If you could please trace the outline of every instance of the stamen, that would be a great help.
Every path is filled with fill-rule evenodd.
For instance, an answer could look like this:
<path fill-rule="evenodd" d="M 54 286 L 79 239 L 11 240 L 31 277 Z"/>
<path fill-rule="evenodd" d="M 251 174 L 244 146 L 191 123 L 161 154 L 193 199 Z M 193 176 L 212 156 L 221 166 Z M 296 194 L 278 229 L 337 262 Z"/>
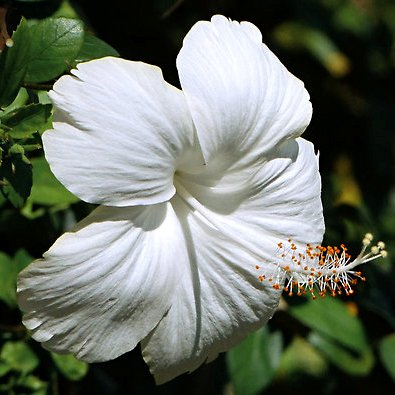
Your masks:
<path fill-rule="evenodd" d="M 365 281 L 365 278 L 360 271 L 352 270 L 359 265 L 369 262 L 378 258 L 384 258 L 388 256 L 384 242 L 380 241 L 375 245 L 371 247 L 369 252 L 365 252 L 372 243 L 373 237 L 372 233 L 367 233 L 362 240 L 362 249 L 358 256 L 353 260 L 344 244 L 339 247 L 333 246 L 324 247 L 319 245 L 314 247 L 308 243 L 302 252 L 297 252 L 297 245 L 290 239 L 286 242 L 278 242 L 277 247 L 276 260 L 271 263 L 277 267 L 277 273 L 269 278 L 268 282 L 273 288 L 278 289 L 282 288 L 291 296 L 296 294 L 300 296 L 305 294 L 310 293 L 313 299 L 316 299 L 316 293 L 323 298 L 328 293 L 332 296 L 342 295 L 343 291 L 346 295 L 350 295 L 354 293 L 353 287 L 358 283 L 358 280 Z M 258 277 L 261 282 L 265 282 L 265 276 L 261 275 Z M 262 269 L 257 264 L 256 269 Z"/>

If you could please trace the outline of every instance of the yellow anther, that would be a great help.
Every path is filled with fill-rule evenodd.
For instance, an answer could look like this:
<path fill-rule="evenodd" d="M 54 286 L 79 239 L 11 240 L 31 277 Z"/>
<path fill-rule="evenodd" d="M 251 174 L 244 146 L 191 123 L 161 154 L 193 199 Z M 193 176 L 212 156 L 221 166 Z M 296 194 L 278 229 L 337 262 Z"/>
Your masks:
<path fill-rule="evenodd" d="M 378 246 L 373 246 L 371 249 L 372 254 L 377 255 L 375 254 L 379 254 L 380 250 Z"/>
<path fill-rule="evenodd" d="M 380 240 L 377 244 L 378 247 L 383 250 L 385 247 L 385 243 L 381 241 Z"/>
<path fill-rule="evenodd" d="M 371 233 L 366 233 L 364 237 L 364 238 L 369 240 L 370 241 L 374 240 L 373 239 L 373 234 Z"/>
<path fill-rule="evenodd" d="M 364 246 L 368 246 L 371 242 L 371 239 L 370 239 L 366 237 L 365 237 L 362 242 L 362 243 Z"/>
<path fill-rule="evenodd" d="M 384 250 L 381 250 L 380 253 L 381 257 L 386 258 L 388 256 L 388 252 Z"/>

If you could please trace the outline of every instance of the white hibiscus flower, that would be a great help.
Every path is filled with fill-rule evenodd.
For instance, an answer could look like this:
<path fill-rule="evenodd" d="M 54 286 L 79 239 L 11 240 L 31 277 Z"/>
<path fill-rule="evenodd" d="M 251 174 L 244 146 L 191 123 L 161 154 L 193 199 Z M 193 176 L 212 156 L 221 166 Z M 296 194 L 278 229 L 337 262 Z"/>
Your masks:
<path fill-rule="evenodd" d="M 109 57 L 81 64 L 69 75 L 59 79 L 50 95 L 56 109 L 53 129 L 43 135 L 45 155 L 56 177 L 71 191 L 83 200 L 101 205 L 71 231 L 61 236 L 45 254 L 21 273 L 18 284 L 19 304 L 24 313 L 24 324 L 45 348 L 61 353 L 71 352 L 84 361 L 106 361 L 131 350 L 140 342 L 143 356 L 159 384 L 216 357 L 267 322 L 276 310 L 285 278 L 286 266 L 272 265 L 278 254 L 278 241 L 291 239 L 298 245 L 320 243 L 324 232 L 318 163 L 312 144 L 299 137 L 311 120 L 312 107 L 302 82 L 289 73 L 272 52 L 263 44 L 259 29 L 247 22 L 238 23 L 216 15 L 210 22 L 199 21 L 187 35 L 177 60 L 182 91 L 166 83 L 159 68 L 147 64 Z M 279 287 L 259 279 L 277 276 Z"/>

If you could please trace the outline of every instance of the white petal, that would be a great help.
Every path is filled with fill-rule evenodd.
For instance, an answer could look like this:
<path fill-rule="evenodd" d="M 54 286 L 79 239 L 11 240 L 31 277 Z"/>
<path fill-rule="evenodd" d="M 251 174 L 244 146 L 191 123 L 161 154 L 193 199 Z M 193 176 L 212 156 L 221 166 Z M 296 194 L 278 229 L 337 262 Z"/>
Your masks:
<path fill-rule="evenodd" d="M 226 351 L 250 333 L 266 323 L 270 319 L 277 307 L 281 292 L 270 287 L 264 286 L 259 282 L 255 267 L 257 260 L 247 249 L 230 239 L 214 228 L 200 216 L 198 212 L 193 213 L 189 207 L 177 196 L 172 200 L 179 217 L 189 238 L 190 252 L 190 268 L 183 278 L 172 305 L 168 313 L 154 330 L 142 343 L 143 356 L 158 384 L 165 382 L 182 373 L 193 370 L 206 360 L 212 360 L 221 352 Z"/>
<path fill-rule="evenodd" d="M 194 144 L 194 133 L 191 118 L 182 92 L 165 82 L 160 69 L 143 63 L 114 58 L 103 58 L 78 65 L 78 69 L 71 72 L 76 76 L 63 76 L 54 86 L 54 90 L 49 94 L 56 108 L 54 129 L 43 134 L 45 154 L 54 174 L 69 190 L 85 201 L 115 206 L 121 206 L 158 203 L 168 200 L 175 192 L 172 181 L 175 168 Z"/>
<path fill-rule="evenodd" d="M 241 24 L 217 15 L 212 18 L 211 22 L 199 21 L 184 38 L 184 44 L 177 58 L 177 63 L 181 84 L 189 105 L 205 160 L 208 163 L 219 154 L 232 153 L 232 163 L 245 156 L 249 157 L 247 162 L 255 161 L 263 156 L 282 141 L 300 136 L 310 121 L 312 110 L 308 94 L 301 81 L 288 72 L 277 58 L 261 41 L 260 31 L 253 25 L 245 22 Z"/>
<path fill-rule="evenodd" d="M 217 182 L 212 174 L 205 178 L 201 175 L 184 174 L 180 181 L 201 204 L 201 209 L 206 209 L 223 216 L 221 220 L 226 222 L 225 229 L 234 223 L 238 226 L 245 226 L 244 232 L 248 233 L 251 228 L 253 232 L 258 230 L 269 236 L 275 237 L 279 241 L 291 238 L 296 242 L 303 244 L 310 243 L 321 243 L 324 231 L 324 223 L 321 199 L 321 182 L 318 165 L 318 158 L 315 154 L 313 145 L 301 137 L 294 141 L 286 142 L 271 152 L 271 155 L 263 165 L 254 167 L 254 171 L 248 175 L 244 169 L 239 173 L 235 172 L 224 176 Z M 210 185 L 210 176 L 212 181 Z"/>
<path fill-rule="evenodd" d="M 31 330 L 35 339 L 52 351 L 73 353 L 79 358 L 89 362 L 109 360 L 130 350 L 157 325 L 169 308 L 179 279 L 183 274 L 181 262 L 187 261 L 186 245 L 180 225 L 170 204 L 163 203 L 151 207 L 117 208 L 100 207 L 84 220 L 74 232 L 65 234 L 59 238 L 43 258 L 34 262 L 20 274 L 18 282 L 18 299 L 20 307 L 25 313 L 23 321 L 27 328 Z"/>
<path fill-rule="evenodd" d="M 242 339 L 245 335 L 266 323 L 276 308 L 280 294 L 267 283 L 260 283 L 256 265 L 260 266 L 267 278 L 275 276 L 277 268 L 274 262 L 278 242 L 293 238 L 296 243 L 319 243 L 322 239 L 324 227 L 320 194 L 321 189 L 318 163 L 312 144 L 302 138 L 282 145 L 268 162 L 243 185 L 234 183 L 236 178 L 224 178 L 216 186 L 198 185 L 200 174 L 189 180 L 180 177 L 177 182 L 177 194 L 173 201 L 189 238 L 191 267 L 189 276 L 183 277 L 182 288 L 177 290 L 177 295 L 167 315 L 143 342 L 143 355 L 158 383 L 164 382 L 184 372 L 193 370 L 206 360 L 212 360 L 220 352 L 225 351 Z"/>
<path fill-rule="evenodd" d="M 290 238 L 296 242 L 304 245 L 308 243 L 315 244 L 320 244 L 325 230 L 321 197 L 321 180 L 319 172 L 318 157 L 314 152 L 313 144 L 302 138 L 298 138 L 294 141 L 288 142 L 279 147 L 274 154 L 275 158 L 269 161 L 256 173 L 251 181 L 256 193 L 241 205 L 235 214 L 236 219 L 247 222 L 249 226 L 260 228 L 284 241 Z"/>

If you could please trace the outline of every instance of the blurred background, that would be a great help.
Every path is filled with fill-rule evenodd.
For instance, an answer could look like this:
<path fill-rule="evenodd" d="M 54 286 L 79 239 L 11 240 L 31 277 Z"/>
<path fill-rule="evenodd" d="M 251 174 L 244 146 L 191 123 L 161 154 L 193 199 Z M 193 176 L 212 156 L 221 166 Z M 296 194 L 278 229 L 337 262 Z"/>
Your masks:
<path fill-rule="evenodd" d="M 0 200 L 0 394 L 200 394 L 211 395 L 298 394 L 313 392 L 326 395 L 344 393 L 374 394 L 395 392 L 395 274 L 393 262 L 395 247 L 394 133 L 395 129 L 395 2 L 391 0 L 182 0 L 112 0 L 108 2 L 46 0 L 0 1 L 0 18 L 11 36 L 23 16 L 29 21 L 40 21 L 46 18 L 63 16 L 81 20 L 85 33 L 101 39 L 111 47 L 101 42 L 103 52 L 157 65 L 162 68 L 166 80 L 179 87 L 175 60 L 185 35 L 194 23 L 218 13 L 239 21 L 246 20 L 255 24 L 262 32 L 264 41 L 294 75 L 304 81 L 313 103 L 313 120 L 303 136 L 313 142 L 320 153 L 324 211 L 327 229 L 324 242 L 334 245 L 347 244 L 353 255 L 358 255 L 363 234 L 370 232 L 386 242 L 389 257 L 363 267 L 367 281 L 358 285 L 352 297 L 312 301 L 307 298 L 290 298 L 285 295 L 277 312 L 267 327 L 252 335 L 236 348 L 195 372 L 158 387 L 154 383 L 137 349 L 111 362 L 87 365 L 68 357 L 53 356 L 30 339 L 20 321 L 21 317 L 15 301 L 15 279 L 17 272 L 33 259 L 41 256 L 61 233 L 92 210 L 92 206 L 79 201 L 62 189 L 52 177 L 43 159 L 38 136 L 30 135 L 25 140 L 16 138 L 32 168 L 32 189 L 25 183 L 14 200 L 4 192 Z M 31 78 L 21 83 L 25 102 L 46 104 L 45 92 L 65 69 L 56 74 Z M 7 175 L 6 165 L 15 151 L 4 148 L 10 141 L 0 135 L 3 158 L 0 185 L 6 185 Z M 5 82 L 4 64 L 0 70 L 0 84 Z M 50 114 L 44 120 L 50 122 Z"/>

